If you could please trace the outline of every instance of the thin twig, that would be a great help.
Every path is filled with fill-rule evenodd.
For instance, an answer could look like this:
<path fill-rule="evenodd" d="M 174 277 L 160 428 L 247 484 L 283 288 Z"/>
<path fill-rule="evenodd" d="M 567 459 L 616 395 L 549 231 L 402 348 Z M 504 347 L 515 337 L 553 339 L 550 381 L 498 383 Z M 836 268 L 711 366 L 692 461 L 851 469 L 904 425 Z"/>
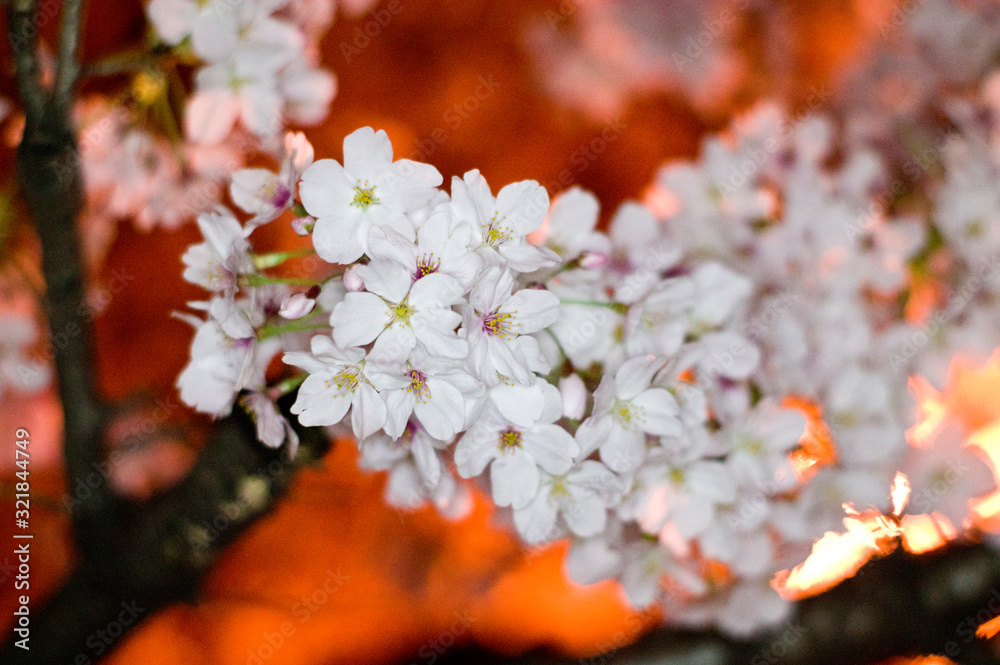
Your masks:
<path fill-rule="evenodd" d="M 64 0 L 60 33 L 60 47 L 53 96 L 54 103 L 59 107 L 68 109 L 71 102 L 73 88 L 78 76 L 80 68 L 78 53 L 80 35 L 82 28 L 82 12 L 83 0 Z"/>
<path fill-rule="evenodd" d="M 144 49 L 126 51 L 83 65 L 80 74 L 81 78 L 112 76 L 124 74 L 129 74 L 157 67 L 167 58 L 172 57 L 168 51 L 160 49 Z"/>

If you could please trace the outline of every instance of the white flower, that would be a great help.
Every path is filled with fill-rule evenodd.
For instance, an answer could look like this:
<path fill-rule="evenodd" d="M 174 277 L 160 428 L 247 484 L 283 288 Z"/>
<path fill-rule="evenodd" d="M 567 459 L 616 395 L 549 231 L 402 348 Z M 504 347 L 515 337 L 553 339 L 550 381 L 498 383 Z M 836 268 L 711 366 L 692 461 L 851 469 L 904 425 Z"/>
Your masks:
<path fill-rule="evenodd" d="M 359 441 L 362 468 L 377 470 L 396 469 L 401 462 L 408 462 L 416 473 L 418 482 L 406 488 L 408 481 L 414 480 L 407 470 L 400 470 L 400 477 L 394 481 L 390 478 L 390 486 L 395 488 L 394 493 L 398 500 L 394 501 L 394 505 L 404 505 L 408 507 L 419 505 L 428 493 L 438 486 L 442 476 L 442 465 L 437 452 L 446 447 L 447 443 L 432 436 L 418 423 L 412 420 L 407 422 L 401 434 L 397 436 L 378 433 Z M 403 500 L 405 496 L 413 497 L 417 500 Z"/>
<path fill-rule="evenodd" d="M 249 256 L 250 246 L 244 237 L 243 228 L 230 212 L 220 207 L 214 212 L 208 212 L 200 214 L 197 221 L 206 242 L 194 245 L 181 257 L 186 267 L 183 276 L 186 281 L 196 284 L 210 291 L 226 293 L 232 295 L 238 288 L 237 280 L 239 275 L 251 273 L 253 269 L 253 264 Z"/>
<path fill-rule="evenodd" d="M 463 180 L 456 177 L 452 180 L 451 204 L 455 218 L 470 224 L 477 237 L 480 253 L 487 265 L 503 264 L 515 271 L 525 273 L 559 264 L 559 256 L 550 250 L 530 244 L 524 237 L 539 228 L 549 208 L 548 192 L 535 181 L 523 181 L 506 185 L 494 198 L 486 181 L 476 169 L 466 173 Z"/>
<path fill-rule="evenodd" d="M 602 460 L 614 471 L 624 473 L 636 470 L 644 459 L 646 451 L 646 435 L 679 435 L 682 430 L 677 401 L 665 388 L 651 387 L 652 378 L 665 362 L 660 357 L 638 357 L 626 361 L 613 376 L 605 374 L 594 394 L 594 414 L 581 425 L 576 434 L 584 455 L 588 455 L 599 447 Z"/>
<path fill-rule="evenodd" d="M 298 58 L 280 71 L 278 82 L 279 90 L 285 104 L 285 113 L 291 121 L 303 125 L 317 125 L 328 115 L 331 102 L 336 95 L 338 86 L 337 79 L 332 73 L 322 69 L 310 67 L 303 59 Z"/>
<path fill-rule="evenodd" d="M 297 293 L 285 299 L 282 303 L 278 314 L 283 318 L 291 320 L 299 319 L 310 313 L 316 305 L 316 300 L 303 293 Z"/>
<path fill-rule="evenodd" d="M 300 196 L 305 208 L 316 220 L 313 235 L 313 242 L 320 257 L 330 262 L 347 264 L 355 261 L 368 251 L 369 234 L 373 227 L 387 227 L 412 241 L 415 229 L 405 214 L 418 208 L 433 197 L 443 178 L 434 167 L 405 159 L 392 162 L 392 145 L 385 131 L 364 127 L 347 136 L 344 141 L 344 165 L 329 159 L 320 160 L 307 169 L 300 184 Z"/>
<path fill-rule="evenodd" d="M 768 488 L 770 494 L 790 490 L 797 481 L 787 454 L 797 445 L 805 430 L 805 418 L 797 410 L 781 408 L 765 400 L 759 404 L 746 416 L 726 429 L 733 445 L 727 457 L 727 463 L 737 481 L 762 489 Z"/>
<path fill-rule="evenodd" d="M 951 418 L 947 418 L 929 440 L 920 447 L 908 446 L 899 467 L 907 476 L 910 482 L 911 492 L 907 508 L 909 513 L 938 513 L 947 518 L 955 528 L 960 529 L 970 516 L 969 501 L 988 493 L 996 488 L 994 477 L 984 460 L 985 454 L 975 451 L 978 439 L 984 442 L 986 449 L 998 430 L 996 426 L 982 429 L 971 437 L 967 445 L 965 434 L 960 425 Z"/>
<path fill-rule="evenodd" d="M 416 242 L 388 229 L 380 228 L 374 229 L 369 238 L 369 254 L 374 258 L 386 258 L 398 262 L 409 270 L 414 280 L 433 274 L 445 274 L 455 279 L 462 287 L 463 294 L 471 289 L 482 267 L 482 259 L 469 248 L 473 243 L 473 233 L 470 224 L 453 219 L 449 206 L 440 204 L 416 231 Z"/>
<path fill-rule="evenodd" d="M 577 536 L 588 537 L 596 535 L 604 531 L 607 519 L 607 509 L 617 503 L 624 490 L 622 481 L 600 462 L 588 460 L 563 475 L 554 475 L 541 471 L 540 490 L 533 500 L 525 507 L 514 511 L 514 521 L 519 533 L 528 543 L 538 543 L 556 539 L 562 535 L 562 529 L 558 528 L 557 521 L 560 516 L 569 530 Z"/>
<path fill-rule="evenodd" d="M 703 459 L 694 459 L 671 464 L 658 464 L 645 467 L 640 471 L 646 491 L 644 496 L 645 509 L 638 519 L 640 525 L 647 533 L 660 533 L 661 538 L 669 538 L 675 533 L 688 540 L 706 531 L 717 517 L 717 506 L 730 504 L 736 499 L 736 484 L 731 474 L 723 462 Z"/>
<path fill-rule="evenodd" d="M 584 415 L 587 403 L 588 396 L 588 392 L 582 379 L 578 374 L 574 373 L 560 379 L 558 385 L 562 399 L 563 411 L 563 415 L 567 418 L 576 420 L 580 420 Z"/>
<path fill-rule="evenodd" d="M 247 130 L 258 136 L 269 137 L 277 133 L 283 125 L 281 113 L 282 101 L 276 87 L 275 72 L 282 63 L 280 57 L 269 51 L 260 49 L 244 49 L 238 57 L 204 67 L 195 76 L 195 91 L 185 109 L 185 134 L 191 141 L 210 145 L 218 143 L 227 136 L 239 119 Z"/>
<path fill-rule="evenodd" d="M 601 535 L 581 540 L 575 539 L 571 541 L 565 564 L 567 574 L 574 583 L 585 585 L 593 584 L 615 576 L 620 570 L 623 556 L 612 545 L 606 533 Z"/>
<path fill-rule="evenodd" d="M 264 368 L 278 349 L 273 339 L 261 350 L 253 338 L 235 339 L 226 335 L 220 323 L 212 318 L 202 321 L 193 317 L 183 317 L 195 326 L 197 331 L 192 344 L 190 361 L 179 376 L 176 384 L 183 402 L 200 412 L 220 417 L 230 413 L 237 394 L 241 389 L 262 385 Z"/>
<path fill-rule="evenodd" d="M 382 428 L 386 419 L 386 406 L 378 388 L 399 387 L 401 382 L 375 385 L 366 371 L 365 351 L 353 347 L 342 349 L 336 347 L 331 339 L 322 335 L 316 335 L 311 342 L 311 352 L 286 353 L 283 358 L 286 363 L 306 370 L 310 374 L 300 387 L 296 401 L 291 408 L 291 412 L 299 416 L 299 421 L 306 426 L 327 426 L 339 423 L 350 408 L 353 431 L 359 439 L 366 438 Z"/>
<path fill-rule="evenodd" d="M 494 502 L 500 506 L 512 506 L 515 510 L 526 507 L 537 494 L 540 480 L 539 467 L 550 474 L 564 474 L 570 469 L 573 458 L 580 450 L 570 433 L 553 423 L 561 417 L 561 401 L 557 388 L 539 379 L 532 386 L 500 385 L 493 389 L 485 409 L 458 442 L 455 452 L 455 459 L 459 474 L 466 479 L 480 475 L 489 464 Z"/>
<path fill-rule="evenodd" d="M 481 396 L 482 390 L 478 383 L 453 360 L 430 355 L 421 350 L 413 354 L 404 368 L 405 387 L 383 392 L 389 412 L 384 429 L 388 435 L 395 437 L 402 436 L 412 413 L 417 417 L 420 426 L 434 438 L 449 441 L 464 427 L 468 402 Z"/>
<path fill-rule="evenodd" d="M 450 276 L 443 274 L 430 274 L 414 282 L 405 267 L 390 261 L 374 261 L 356 268 L 358 275 L 363 279 L 366 291 L 347 292 L 342 302 L 335 307 L 330 318 L 334 339 L 339 346 L 360 346 L 373 342 L 372 358 L 386 362 L 403 362 L 418 343 L 432 355 L 460 359 L 468 353 L 468 346 L 455 332 L 463 317 L 450 308 L 461 301 L 462 287 Z"/>
<path fill-rule="evenodd" d="M 294 202 L 296 185 L 303 172 L 312 164 L 314 157 L 313 147 L 302 133 L 288 133 L 285 138 L 285 156 L 279 175 L 262 168 L 241 169 L 233 174 L 229 191 L 234 203 L 244 211 L 255 215 L 246 225 L 245 234 L 249 235 L 252 230 L 275 219 Z"/>
<path fill-rule="evenodd" d="M 554 251 L 565 262 L 575 259 L 585 251 L 608 255 L 610 251 L 610 241 L 604 234 L 595 232 L 599 211 L 599 202 L 594 195 L 577 186 L 573 186 L 555 198 L 547 217 L 538 233 L 543 239 L 544 245 Z"/>
<path fill-rule="evenodd" d="M 469 363 L 476 377 L 488 385 L 497 385 L 500 376 L 509 377 L 522 384 L 530 384 L 539 353 L 537 340 L 527 335 L 553 324 L 559 314 L 559 299 L 553 294 L 543 290 L 523 289 L 512 294 L 513 278 L 508 270 L 492 266 L 484 271 L 469 295 L 469 304 L 462 307 L 464 326 L 469 346 Z"/>

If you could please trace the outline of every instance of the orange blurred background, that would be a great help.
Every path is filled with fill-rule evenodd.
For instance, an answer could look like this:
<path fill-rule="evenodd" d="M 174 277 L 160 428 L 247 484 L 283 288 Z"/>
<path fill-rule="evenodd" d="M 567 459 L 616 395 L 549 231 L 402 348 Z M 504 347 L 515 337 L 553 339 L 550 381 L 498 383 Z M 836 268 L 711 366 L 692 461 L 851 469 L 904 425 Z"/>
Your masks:
<path fill-rule="evenodd" d="M 429 663 L 455 643 L 476 643 L 509 655 L 540 647 L 575 656 L 591 655 L 629 644 L 657 622 L 656 614 L 629 611 L 613 582 L 583 588 L 569 583 L 561 570 L 565 544 L 527 553 L 479 498 L 472 516 L 458 524 L 442 520 L 431 508 L 407 515 L 387 508 L 381 499 L 384 477 L 357 471 L 353 442 L 340 441 L 319 469 L 302 472 L 289 497 L 227 552 L 205 582 L 198 604 L 164 610 L 123 641 L 109 662 L 158 664 L 235 663 L 391 663 L 416 654 L 418 662 Z M 723 112 L 707 115 L 673 94 L 651 92 L 633 100 L 612 121 L 596 121 L 581 111 L 559 106 L 544 95 L 524 34 L 529 25 L 572 32 L 573 16 L 552 26 L 545 12 L 565 12 L 566 0 L 400 0 L 402 8 L 363 48 L 349 49 L 373 15 L 352 21 L 339 17 L 324 42 L 324 65 L 336 72 L 340 87 L 327 122 L 306 132 L 319 156 L 340 158 L 342 137 L 363 125 L 386 129 L 398 154 L 434 164 L 447 179 L 478 167 L 495 190 L 509 182 L 535 178 L 554 194 L 571 182 L 592 190 L 601 201 L 604 221 L 622 200 L 640 197 L 664 159 L 694 156 L 701 136 L 762 95 L 779 95 L 792 109 L 806 101 L 811 91 L 829 85 L 866 43 L 866 24 L 849 3 L 831 0 L 773 2 L 786 33 L 779 68 L 759 33 L 743 35 L 759 66 Z M 203 294 L 181 280 L 180 254 L 201 236 L 192 224 L 176 232 L 141 233 L 123 223 L 97 283 L 107 284 L 116 273 L 133 275 L 95 324 L 100 384 L 108 399 L 121 399 L 145 389 L 159 396 L 172 419 L 208 426 L 180 409 L 172 384 L 187 359 L 191 330 L 169 315 Z M 68 520 L 59 498 L 64 489 L 58 463 L 33 475 L 35 543 L 32 579 L 35 598 L 55 589 L 73 561 Z M 144 23 L 140 2 L 90 2 L 84 56 L 93 59 L 142 40 Z M 40 448 L 58 432 L 52 396 L 23 405 L 40 410 L 32 445 Z M 273 225 L 259 232 L 266 244 L 292 240 L 290 229 Z M 611 123 L 615 136 L 599 154 L 586 148 Z M 5 584 L 0 594 L 0 616 L 11 617 L 14 591 Z M 13 96 L 5 54 L 2 93 Z M 9 176 L 13 154 L 4 149 L 2 171 Z"/>

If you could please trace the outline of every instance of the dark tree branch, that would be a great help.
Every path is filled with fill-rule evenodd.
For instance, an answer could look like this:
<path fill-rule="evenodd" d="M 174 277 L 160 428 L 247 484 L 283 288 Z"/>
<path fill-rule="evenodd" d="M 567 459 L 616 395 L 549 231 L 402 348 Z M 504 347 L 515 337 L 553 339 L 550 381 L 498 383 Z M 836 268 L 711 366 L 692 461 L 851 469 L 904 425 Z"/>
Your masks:
<path fill-rule="evenodd" d="M 293 464 L 282 451 L 268 449 L 257 441 L 253 422 L 240 411 L 220 423 L 185 480 L 164 494 L 142 505 L 119 498 L 105 516 L 116 520 L 115 527 L 106 533 L 88 532 L 77 534 L 77 543 L 85 553 L 80 564 L 32 622 L 30 651 L 25 652 L 9 642 L 0 653 L 0 661 L 44 665 L 78 662 L 80 654 L 91 660 L 110 652 L 120 638 L 158 610 L 173 602 L 191 602 L 196 596 L 198 584 L 224 548 L 272 510 L 276 501 L 284 495 L 301 464 L 324 455 L 330 443 L 319 428 L 300 429 L 302 460 Z M 109 625 L 116 624 L 123 629 L 112 642 L 107 639 Z"/>
<path fill-rule="evenodd" d="M 51 91 L 45 90 L 40 80 L 37 51 L 38 4 L 31 0 L 15 0 L 9 7 L 10 39 L 15 58 L 20 93 L 25 105 L 26 120 L 23 138 L 17 152 L 18 178 L 22 194 L 33 219 L 42 245 L 42 266 L 46 284 L 45 305 L 60 397 L 63 408 L 66 470 L 70 486 L 91 472 L 102 459 L 102 432 L 103 409 L 98 399 L 93 373 L 91 334 L 86 317 L 84 272 L 75 224 L 83 205 L 83 187 L 70 105 L 57 103 Z M 94 493 L 73 516 L 76 532 L 113 528 L 103 518 L 111 498 L 107 488 Z M 75 50 L 78 25 L 80 14 L 79 2 L 68 2 L 63 20 L 63 42 Z M 75 55 L 60 54 L 62 83 L 70 92 L 75 75 L 75 64 L 61 64 L 75 61 Z"/>
<path fill-rule="evenodd" d="M 138 614 L 125 628 L 130 629 L 168 603 L 192 599 L 200 581 L 222 549 L 273 508 L 275 501 L 284 494 L 302 459 L 323 454 L 329 443 L 319 430 L 302 431 L 298 466 L 259 443 L 248 417 L 240 413 L 221 422 L 184 481 L 163 495 L 141 505 L 116 495 L 106 480 L 84 496 L 74 496 L 71 518 L 80 563 L 60 589 L 33 619 L 29 652 L 13 646 L 13 636 L 0 654 L 0 662 L 75 663 L 80 655 L 93 659 L 110 651 L 107 644 L 98 653 L 96 637 L 128 610 Z M 45 305 L 64 420 L 64 442 L 67 483 L 70 489 L 88 485 L 84 479 L 103 468 L 107 409 L 98 396 L 93 372 L 91 332 L 88 326 L 83 267 L 76 224 L 85 199 L 72 118 L 72 93 L 79 70 L 77 55 L 83 0 L 66 0 L 63 9 L 58 67 L 54 88 L 46 91 L 40 78 L 37 50 L 38 5 L 34 0 L 13 0 L 8 10 L 11 43 L 26 120 L 23 138 L 17 152 L 18 182 L 42 245 L 42 267 L 46 285 Z M 293 395 L 282 402 L 286 409 Z"/>
<path fill-rule="evenodd" d="M 11 0 L 8 12 L 9 39 L 12 47 L 15 71 L 22 100 L 27 117 L 40 118 L 45 114 L 46 94 L 42 85 L 37 53 L 37 0 Z"/>

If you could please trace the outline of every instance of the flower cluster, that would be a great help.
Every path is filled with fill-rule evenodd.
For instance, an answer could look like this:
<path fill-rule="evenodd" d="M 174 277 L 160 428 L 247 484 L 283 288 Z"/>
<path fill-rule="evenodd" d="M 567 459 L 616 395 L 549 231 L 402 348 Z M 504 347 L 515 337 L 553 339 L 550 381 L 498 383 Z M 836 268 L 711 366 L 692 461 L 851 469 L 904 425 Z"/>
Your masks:
<path fill-rule="evenodd" d="M 279 136 L 287 119 L 301 124 L 313 124 L 323 119 L 336 90 L 336 81 L 332 74 L 317 67 L 317 41 L 333 19 L 333 4 L 290 0 L 212 0 L 208 2 L 189 0 L 152 0 L 147 7 L 149 19 L 158 37 L 166 44 L 182 50 L 205 64 L 195 72 L 195 89 L 185 108 L 184 125 L 186 137 L 196 143 L 215 144 L 226 138 L 238 121 L 248 131 L 263 139 Z"/>
<path fill-rule="evenodd" d="M 224 209 L 198 218 L 206 241 L 187 251 L 185 277 L 212 292 L 205 319 L 189 318 L 197 328 L 191 361 L 178 381 L 183 401 L 213 416 L 228 414 L 237 400 L 255 416 L 263 442 L 295 448 L 295 434 L 272 403 L 288 386 L 299 385 L 292 412 L 304 426 L 349 426 L 358 440 L 364 467 L 388 470 L 387 499 L 407 508 L 431 499 L 445 515 L 458 516 L 469 504 L 465 479 L 480 479 L 498 506 L 512 508 L 515 527 L 528 544 L 572 536 L 571 571 L 583 581 L 618 575 L 637 606 L 661 596 L 661 574 L 669 573 L 691 609 L 716 602 L 723 591 L 772 597 L 767 581 L 775 569 L 776 539 L 765 527 L 768 511 L 746 515 L 744 508 L 784 496 L 801 483 L 789 455 L 799 447 L 806 419 L 771 396 L 752 399 L 749 378 L 760 366 L 757 355 L 720 363 L 719 355 L 754 344 L 738 327 L 755 289 L 750 279 L 716 262 L 679 252 L 647 209 L 632 203 L 618 212 L 608 235 L 595 231 L 599 206 L 592 195 L 572 188 L 550 206 L 547 192 L 532 180 L 510 184 L 495 193 L 477 170 L 453 179 L 448 194 L 436 169 L 406 159 L 394 161 L 386 132 L 363 128 L 344 139 L 344 162 L 316 160 L 302 138 L 289 138 L 290 153 L 280 175 L 244 171 L 234 176 L 233 197 L 252 218 L 243 226 Z M 343 267 L 294 294 L 288 286 L 306 281 L 264 273 L 287 258 L 253 254 L 249 236 L 253 228 L 300 204 L 295 229 L 310 234 L 319 263 Z M 733 631 L 748 631 L 756 622 L 722 602 L 717 620 Z M 266 367 L 281 350 L 285 364 L 306 373 L 267 381 Z M 706 579 L 711 563 L 731 567 L 734 577 L 726 583 Z M 327 328 L 307 342 L 305 329 Z M 301 204 L 291 200 L 297 180 Z"/>
<path fill-rule="evenodd" d="M 74 111 L 80 131 L 78 159 L 58 166 L 68 175 L 77 166 L 86 176 L 87 205 L 83 216 L 88 264 L 98 268 L 115 237 L 118 221 L 129 219 L 143 232 L 158 227 L 173 229 L 220 203 L 229 178 L 254 153 L 281 155 L 281 138 L 288 124 L 312 125 L 324 120 L 336 91 L 336 76 L 319 66 L 319 41 L 332 22 L 336 8 L 335 0 L 211 0 L 153 0 L 145 7 L 154 37 L 148 52 L 137 55 L 143 62 L 127 89 L 117 98 L 95 93 L 79 100 Z M 362 13 L 372 2 L 363 0 L 347 5 L 350 14 Z M 193 67 L 193 90 L 183 83 Z"/>
<path fill-rule="evenodd" d="M 262 442 L 295 453 L 296 435 L 275 400 L 297 389 L 290 412 L 304 425 L 355 435 L 363 468 L 387 471 L 386 500 L 408 510 L 429 502 L 450 519 L 466 514 L 472 483 L 482 487 L 531 546 L 569 537 L 568 573 L 582 584 L 616 577 L 636 607 L 662 600 L 668 622 L 745 635 L 785 617 L 789 606 L 770 587 L 776 572 L 802 562 L 816 538 L 841 524 L 843 503 L 885 506 L 892 476 L 900 469 L 912 477 L 914 507 L 956 530 L 968 519 L 968 499 L 990 490 L 993 480 L 951 419 L 942 419 L 916 439 L 909 430 L 919 418 L 906 378 L 922 373 L 938 388 L 953 354 L 991 351 L 996 340 L 987 327 L 998 290 L 993 216 L 1000 165 L 995 81 L 977 99 L 953 105 L 955 127 L 942 149 L 943 174 L 920 205 L 905 204 L 882 154 L 848 123 L 845 133 L 826 115 L 792 116 L 763 103 L 705 142 L 698 161 L 665 164 L 644 203 L 626 203 L 613 215 L 607 233 L 596 230 L 600 207 L 594 196 L 574 186 L 553 200 L 534 180 L 492 189 L 477 170 L 452 179 L 447 192 L 435 167 L 394 158 L 387 133 L 364 127 L 345 138 L 343 162 L 319 159 L 301 134 L 286 137 L 281 172 L 247 168 L 234 174 L 229 193 L 247 221 L 222 208 L 198 217 L 205 240 L 185 254 L 185 278 L 212 292 L 202 318 L 184 315 L 197 329 L 190 362 L 177 383 L 186 404 L 218 417 L 239 404 L 254 416 Z M 275 254 L 254 253 L 251 232 L 284 216 L 311 246 Z M 303 259 L 293 277 L 285 268 Z"/>

